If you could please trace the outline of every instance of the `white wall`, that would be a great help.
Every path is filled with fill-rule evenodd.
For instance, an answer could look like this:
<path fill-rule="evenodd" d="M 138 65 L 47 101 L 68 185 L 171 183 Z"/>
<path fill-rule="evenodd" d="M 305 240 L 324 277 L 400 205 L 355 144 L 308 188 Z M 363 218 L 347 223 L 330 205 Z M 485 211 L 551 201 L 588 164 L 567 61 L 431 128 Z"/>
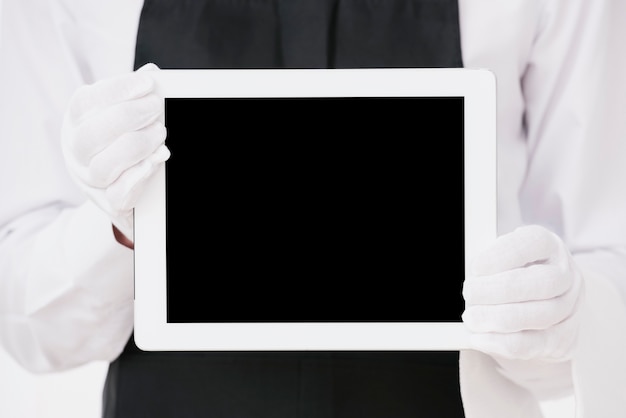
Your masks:
<path fill-rule="evenodd" d="M 96 363 L 73 370 L 61 373 L 41 375 L 34 375 L 24 370 L 4 351 L 0 348 L 0 417 L 5 418 L 101 418 L 101 405 L 102 389 L 107 363 Z"/>

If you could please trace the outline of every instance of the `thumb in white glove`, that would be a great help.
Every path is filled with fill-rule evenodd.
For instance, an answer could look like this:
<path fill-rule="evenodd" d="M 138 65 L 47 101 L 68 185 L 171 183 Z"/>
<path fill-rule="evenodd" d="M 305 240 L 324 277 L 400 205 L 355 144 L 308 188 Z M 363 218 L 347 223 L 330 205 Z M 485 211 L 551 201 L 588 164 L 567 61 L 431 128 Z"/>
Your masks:
<path fill-rule="evenodd" d="M 524 360 L 538 360 L 552 362 L 570 360 L 579 325 L 578 309 L 582 298 L 583 282 L 581 274 L 564 243 L 557 235 L 540 226 L 525 226 L 498 238 L 493 245 L 473 260 L 471 271 L 464 285 L 463 294 L 466 304 L 463 320 L 470 331 L 470 343 L 473 348 L 501 359 Z"/>
<path fill-rule="evenodd" d="M 154 93 L 154 82 L 149 73 L 159 68 L 152 64 L 148 64 L 135 72 L 104 80 L 79 88 L 72 97 L 64 119 L 62 134 L 62 150 L 69 173 L 87 196 L 109 216 L 113 224 L 129 239 L 133 240 L 133 209 L 142 191 L 142 187 L 160 165 L 169 158 L 170 152 L 165 145 L 166 131 L 163 120 L 163 98 Z"/>

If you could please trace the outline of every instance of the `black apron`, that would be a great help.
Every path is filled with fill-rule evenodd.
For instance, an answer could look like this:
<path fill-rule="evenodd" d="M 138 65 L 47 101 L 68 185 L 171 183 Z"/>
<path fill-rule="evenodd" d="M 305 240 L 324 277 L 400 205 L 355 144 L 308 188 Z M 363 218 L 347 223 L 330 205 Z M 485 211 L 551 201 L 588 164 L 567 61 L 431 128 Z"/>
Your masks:
<path fill-rule="evenodd" d="M 104 387 L 103 418 L 376 418 L 460 418 L 464 417 L 459 386 L 458 352 L 144 352 L 138 349 L 131 338 L 123 352 L 110 366 Z M 151 61 L 163 69 L 184 68 L 351 68 L 376 67 L 462 67 L 457 0 L 146 0 L 141 15 L 137 40 L 135 68 Z"/>

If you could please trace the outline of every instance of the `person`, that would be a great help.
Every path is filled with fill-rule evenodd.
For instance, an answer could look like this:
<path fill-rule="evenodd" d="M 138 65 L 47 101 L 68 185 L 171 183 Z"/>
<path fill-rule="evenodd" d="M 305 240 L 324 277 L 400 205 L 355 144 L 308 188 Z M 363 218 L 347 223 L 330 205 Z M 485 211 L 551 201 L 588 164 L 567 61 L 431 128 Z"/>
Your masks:
<path fill-rule="evenodd" d="M 618 416 L 625 406 L 624 363 L 626 272 L 626 148 L 624 119 L 615 114 L 625 107 L 624 80 L 620 75 L 618 0 L 511 0 L 504 2 L 322 0 L 199 0 L 188 2 L 157 0 L 28 2 L 4 0 L 2 17 L 0 133 L 4 146 L 0 166 L 0 341 L 26 369 L 42 373 L 69 369 L 98 359 L 111 362 L 104 390 L 103 417 L 383 417 L 435 416 L 479 418 L 542 416 L 540 401 L 575 393 L 578 412 L 594 418 Z M 466 306 L 463 318 L 471 334 L 472 349 L 453 352 L 146 353 L 133 344 L 133 262 L 132 209 L 148 177 L 170 157 L 159 98 L 155 92 L 151 72 L 169 68 L 347 68 L 351 67 L 459 67 L 491 69 L 497 78 L 498 239 L 474 260 L 463 290 Z"/>

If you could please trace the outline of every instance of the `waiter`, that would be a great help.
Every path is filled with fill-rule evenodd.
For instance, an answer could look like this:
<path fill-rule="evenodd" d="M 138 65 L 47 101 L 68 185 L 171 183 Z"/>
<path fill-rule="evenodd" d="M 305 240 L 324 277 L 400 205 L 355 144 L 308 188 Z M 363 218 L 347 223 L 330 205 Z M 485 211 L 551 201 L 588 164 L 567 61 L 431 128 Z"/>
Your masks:
<path fill-rule="evenodd" d="M 614 139 L 625 130 L 608 112 L 623 96 L 606 91 L 603 70 L 610 60 L 597 45 L 610 45 L 611 2 L 524 0 L 497 3 L 419 0 L 365 1 L 213 0 L 153 1 L 42 3 L 34 23 L 12 18 L 25 6 L 6 0 L 2 25 L 15 41 L 2 43 L 2 137 L 12 141 L 2 157 L 3 178 L 20 179 L 20 183 L 3 181 L 0 190 L 5 199 L 0 212 L 0 285 L 0 329 L 3 345 L 28 369 L 42 371 L 60 370 L 98 360 L 111 361 L 104 392 L 104 417 L 464 417 L 540 416 L 539 400 L 571 393 L 578 381 L 571 371 L 594 351 L 586 333 L 590 318 L 600 317 L 594 309 L 604 308 L 594 298 L 626 289 L 626 217 L 624 147 Z M 477 260 L 464 293 L 467 309 L 463 317 L 472 333 L 473 351 L 459 352 L 146 353 L 137 349 L 132 338 L 132 209 L 145 181 L 169 156 L 158 97 L 154 94 L 149 72 L 165 68 L 295 68 L 464 67 L 492 69 L 498 79 L 498 210 L 500 239 Z M 625 321 L 621 297 L 609 302 L 615 322 Z M 622 343 L 606 333 L 602 341 Z M 440 140 L 417 132 L 421 140 Z M 30 123 L 34 112 L 43 123 Z M 609 148 L 613 151 L 609 156 L 596 151 Z"/>

